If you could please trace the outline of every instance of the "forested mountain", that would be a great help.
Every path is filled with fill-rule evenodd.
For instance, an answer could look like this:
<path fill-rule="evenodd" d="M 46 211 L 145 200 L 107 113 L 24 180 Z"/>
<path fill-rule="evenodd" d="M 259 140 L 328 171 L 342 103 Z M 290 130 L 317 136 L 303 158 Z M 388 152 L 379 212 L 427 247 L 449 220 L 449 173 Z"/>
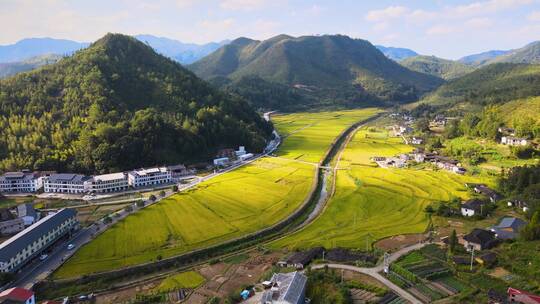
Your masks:
<path fill-rule="evenodd" d="M 8 45 L 0 45 L 0 62 L 3 63 L 24 61 L 32 57 L 40 56 L 48 54 L 69 55 L 76 51 L 88 46 L 88 43 L 83 43 L 64 39 L 42 38 L 29 38 L 21 40 L 14 44 Z"/>
<path fill-rule="evenodd" d="M 18 62 L 4 63 L 0 63 L 0 78 L 4 78 L 18 73 L 32 70 L 44 65 L 51 64 L 56 62 L 62 58 L 62 56 L 53 54 L 49 54 L 47 55 L 43 55 L 30 58 L 23 61 Z"/>
<path fill-rule="evenodd" d="M 391 59 L 396 61 L 400 61 L 411 57 L 418 56 L 419 54 L 412 50 L 405 48 L 390 47 L 386 47 L 381 45 L 375 45 L 376 48 L 380 51 L 387 57 Z"/>
<path fill-rule="evenodd" d="M 540 65 L 505 63 L 489 64 L 462 77 L 452 80 L 438 88 L 438 89 L 424 98 L 425 102 L 448 107 L 460 103 L 469 103 L 479 105 L 489 105 L 532 96 L 540 96 Z"/>
<path fill-rule="evenodd" d="M 401 61 L 400 60 L 400 64 L 412 70 L 428 74 L 442 78 L 447 80 L 457 78 L 469 73 L 475 69 L 472 67 L 459 62 L 440 58 L 433 56 L 423 56 L 421 55 L 419 56 L 410 57 Z"/>
<path fill-rule="evenodd" d="M 367 41 L 338 35 L 292 37 L 285 35 L 280 35 L 264 41 L 257 41 L 246 38 L 239 38 L 224 46 L 213 53 L 189 66 L 196 74 L 205 79 L 226 78 L 235 83 L 240 82 L 242 78 L 255 76 L 267 82 L 281 84 L 295 89 L 310 100 L 316 99 L 319 104 L 327 104 L 346 103 L 355 105 L 378 104 L 382 102 L 407 102 L 416 100 L 423 94 L 437 87 L 443 82 L 440 78 L 412 71 L 387 58 L 371 44 Z M 253 101 L 258 108 L 266 105 Z"/>
<path fill-rule="evenodd" d="M 226 40 L 219 42 L 213 42 L 202 44 L 184 43 L 180 41 L 163 37 L 158 37 L 151 35 L 136 35 L 135 38 L 149 45 L 159 53 L 177 61 L 183 64 L 190 64 L 211 53 L 220 47 L 230 42 Z"/>
<path fill-rule="evenodd" d="M 478 66 L 482 65 L 491 60 L 499 56 L 509 53 L 511 51 L 505 50 L 490 50 L 492 51 L 488 51 L 463 57 L 457 61 L 465 64 L 473 66 Z"/>
<path fill-rule="evenodd" d="M 540 40 L 535 42 L 531 43 L 522 48 L 514 50 L 502 55 L 495 58 L 487 62 L 488 64 L 493 63 L 525 63 L 540 64 Z"/>
<path fill-rule="evenodd" d="M 63 171 L 104 172 L 128 169 L 140 166 L 200 160 L 212 155 L 218 148 L 246 145 L 249 150 L 261 152 L 272 129 L 244 100 L 224 94 L 216 90 L 177 63 L 161 55 L 156 54 L 153 49 L 132 37 L 116 34 L 109 34 L 85 49 L 56 63 L 28 73 L 23 73 L 0 81 L 0 170 L 29 169 L 51 169 Z"/>

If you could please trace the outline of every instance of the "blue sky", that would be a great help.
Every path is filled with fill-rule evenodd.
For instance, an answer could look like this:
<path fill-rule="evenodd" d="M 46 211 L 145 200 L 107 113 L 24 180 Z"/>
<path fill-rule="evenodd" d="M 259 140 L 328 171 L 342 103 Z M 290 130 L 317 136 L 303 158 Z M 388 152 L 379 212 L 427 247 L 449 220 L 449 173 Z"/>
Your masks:
<path fill-rule="evenodd" d="M 343 34 L 368 40 L 375 44 L 410 48 L 422 54 L 433 55 L 453 59 L 469 54 L 492 49 L 508 49 L 520 47 L 532 41 L 540 40 L 540 0 L 413 1 L 366 1 L 356 0 L 328 1 L 280 0 L 144 0 L 0 0 L 0 44 L 10 44 L 27 37 L 50 37 L 92 42 L 108 32 L 118 32 L 128 34 L 151 34 L 196 43 L 232 39 L 242 36 L 258 39 L 264 39 L 283 33 L 295 36 L 321 34 Z"/>

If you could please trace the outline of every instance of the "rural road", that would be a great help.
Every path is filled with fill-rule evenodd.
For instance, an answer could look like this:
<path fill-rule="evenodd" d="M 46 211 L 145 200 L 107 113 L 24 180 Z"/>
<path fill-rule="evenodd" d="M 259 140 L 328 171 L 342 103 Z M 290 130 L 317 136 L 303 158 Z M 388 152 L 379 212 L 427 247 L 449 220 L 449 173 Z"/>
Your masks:
<path fill-rule="evenodd" d="M 314 265 L 310 268 L 315 269 L 323 269 L 326 265 L 330 268 L 337 269 L 349 270 L 355 272 L 362 273 L 373 277 L 388 287 L 402 298 L 407 300 L 412 303 L 417 304 L 421 304 L 421 302 L 409 293 L 400 287 L 393 283 L 387 279 L 379 273 L 384 270 L 384 265 L 382 264 L 370 268 L 362 267 L 358 267 L 349 265 L 341 264 L 329 264 L 324 264 Z M 401 249 L 393 253 L 387 258 L 390 263 L 394 262 L 402 256 L 412 251 L 419 249 L 430 243 L 419 243 Z"/>

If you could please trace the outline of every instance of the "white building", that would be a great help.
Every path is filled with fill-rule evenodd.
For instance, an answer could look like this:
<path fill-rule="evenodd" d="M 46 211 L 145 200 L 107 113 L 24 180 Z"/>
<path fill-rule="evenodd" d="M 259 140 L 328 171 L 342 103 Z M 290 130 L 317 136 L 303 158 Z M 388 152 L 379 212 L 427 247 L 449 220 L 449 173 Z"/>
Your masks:
<path fill-rule="evenodd" d="M 52 174 L 49 176 L 43 178 L 44 190 L 47 193 L 60 193 L 77 194 L 81 194 L 87 192 L 85 188 L 85 182 L 90 178 L 81 174 L 64 173 L 60 174 Z"/>
<path fill-rule="evenodd" d="M 166 167 L 155 167 L 157 168 L 143 169 L 130 171 L 128 174 L 128 184 L 135 188 L 145 186 L 157 185 L 167 183 L 171 183 L 172 180 L 171 173 Z"/>
<path fill-rule="evenodd" d="M 0 272 L 15 272 L 19 269 L 26 263 L 44 252 L 49 246 L 62 237 L 69 234 L 78 227 L 78 222 L 76 219 L 76 210 L 64 208 L 43 218 L 33 225 L 20 232 L 6 241 L 0 244 Z"/>
<path fill-rule="evenodd" d="M 28 172 L 8 172 L 1 176 L 0 177 L 0 192 L 19 192 L 26 193 L 35 192 L 42 188 L 42 180 L 37 174 Z"/>
<path fill-rule="evenodd" d="M 245 161 L 253 157 L 254 155 L 251 153 L 245 153 L 247 154 L 240 155 L 239 158 L 240 161 Z"/>
<path fill-rule="evenodd" d="M 423 144 L 423 140 L 422 138 L 414 137 L 412 139 L 412 144 L 416 145 L 420 145 Z"/>
<path fill-rule="evenodd" d="M 85 182 L 85 189 L 92 193 L 102 193 L 122 191 L 127 190 L 129 186 L 127 177 L 125 173 L 112 173 L 108 174 L 93 176 L 92 178 Z"/>
<path fill-rule="evenodd" d="M 510 136 L 503 136 L 501 139 L 501 144 L 515 146 L 527 146 L 529 143 L 527 139 L 522 138 L 518 138 Z"/>
<path fill-rule="evenodd" d="M 239 150 L 235 151 L 236 156 L 239 157 L 246 154 L 247 153 L 244 146 L 239 146 Z"/>
<path fill-rule="evenodd" d="M 213 160 L 214 165 L 217 166 L 224 166 L 230 163 L 230 161 L 228 157 L 220 157 L 222 158 L 217 158 Z"/>

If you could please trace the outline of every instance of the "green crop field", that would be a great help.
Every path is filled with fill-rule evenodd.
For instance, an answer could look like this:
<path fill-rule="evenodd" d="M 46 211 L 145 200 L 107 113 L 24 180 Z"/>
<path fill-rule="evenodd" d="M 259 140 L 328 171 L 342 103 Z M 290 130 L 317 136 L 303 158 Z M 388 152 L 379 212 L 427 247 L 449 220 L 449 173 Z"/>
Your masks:
<path fill-rule="evenodd" d="M 307 248 L 321 245 L 328 248 L 335 247 L 364 248 L 367 239 L 371 242 L 386 237 L 399 234 L 423 232 L 427 227 L 429 221 L 424 211 L 425 206 L 433 201 L 448 200 L 454 197 L 469 197 L 463 183 L 477 181 L 474 177 L 458 175 L 441 171 L 410 169 L 378 168 L 369 159 L 374 156 L 392 156 L 396 154 L 411 151 L 413 147 L 402 144 L 398 138 L 388 137 L 385 131 L 372 132 L 362 129 L 353 138 L 343 153 L 336 179 L 336 192 L 321 215 L 305 228 L 272 244 L 272 248 Z"/>
<path fill-rule="evenodd" d="M 340 111 L 307 113 L 309 112 L 271 116 L 277 130 L 285 139 L 277 154 L 278 156 L 296 159 L 308 162 L 317 162 L 321 161 L 328 148 L 335 138 L 349 126 L 357 122 L 368 118 L 380 112 L 379 109 L 372 108 L 367 109 Z"/>
<path fill-rule="evenodd" d="M 193 271 L 190 271 L 181 273 L 168 277 L 160 283 L 160 284 L 156 289 L 157 292 L 167 292 L 175 290 L 188 288 L 191 289 L 195 288 L 201 285 L 205 281 L 204 277 L 197 272 Z"/>
<path fill-rule="evenodd" d="M 116 224 L 80 250 L 63 266 L 54 274 L 55 278 L 64 278 L 105 271 L 157 260 L 227 241 L 272 225 L 286 218 L 304 202 L 313 185 L 316 166 L 289 159 L 289 155 L 304 155 L 308 161 L 318 162 L 336 136 L 353 123 L 373 115 L 377 110 L 368 109 L 338 112 L 334 115 L 328 112 L 282 115 L 276 118 L 276 125 L 279 132 L 293 132 L 299 128 L 303 130 L 285 138 L 283 145 L 277 153 L 286 157 L 280 158 L 266 157 L 251 164 L 209 180 L 201 184 L 195 189 L 175 195 L 130 216 Z M 298 123 L 297 127 L 292 127 L 292 119 Z M 308 148 L 304 148 L 300 142 L 300 138 Z M 312 143 L 309 137 L 316 137 Z M 315 131 L 308 131 L 312 126 Z M 321 130 L 327 130 L 323 135 Z M 296 141 L 291 146 L 290 141 Z"/>

